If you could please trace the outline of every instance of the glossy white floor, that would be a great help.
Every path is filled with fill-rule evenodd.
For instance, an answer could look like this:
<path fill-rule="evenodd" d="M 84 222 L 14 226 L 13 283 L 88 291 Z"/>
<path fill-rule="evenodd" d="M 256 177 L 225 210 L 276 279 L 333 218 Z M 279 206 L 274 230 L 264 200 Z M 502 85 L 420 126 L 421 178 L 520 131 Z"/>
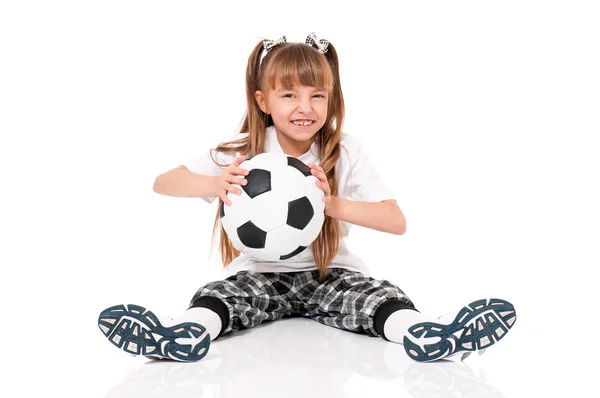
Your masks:
<path fill-rule="evenodd" d="M 278 321 L 220 338 L 213 343 L 207 356 L 197 363 L 184 363 L 169 361 L 153 361 L 125 354 L 105 340 L 99 330 L 85 333 L 89 340 L 85 345 L 89 348 L 85 354 L 73 347 L 67 356 L 50 357 L 40 371 L 52 376 L 57 387 L 50 396 L 78 396 L 112 398 L 163 397 L 191 398 L 196 397 L 230 398 L 235 397 L 345 397 L 456 397 L 483 398 L 585 395 L 591 393 L 591 368 L 584 368 L 577 358 L 568 366 L 559 351 L 555 362 L 547 351 L 559 349 L 555 336 L 548 335 L 537 337 L 527 329 L 533 327 L 528 320 L 518 321 L 507 336 L 481 356 L 473 355 L 460 363 L 445 361 L 424 364 L 415 362 L 406 357 L 402 346 L 376 338 L 355 334 L 324 326 L 310 320 L 294 318 Z M 29 385 L 30 391 L 43 392 L 48 385 Z"/>
<path fill-rule="evenodd" d="M 184 364 L 167 361 L 139 361 L 113 383 L 105 394 L 105 398 L 136 397 L 324 397 L 366 397 L 395 392 L 395 396 L 415 396 L 502 397 L 502 380 L 489 379 L 474 362 L 455 363 L 446 361 L 433 364 L 416 363 L 405 356 L 402 346 L 379 339 L 350 333 L 327 327 L 306 319 L 287 319 L 241 333 L 237 336 L 217 340 L 205 360 L 192 364 Z M 496 378 L 508 377 L 516 370 L 504 369 Z M 501 353 L 495 360 L 503 359 Z"/>
<path fill-rule="evenodd" d="M 228 397 L 356 397 L 396 391 L 396 396 L 409 396 L 420 397 L 430 395 L 501 397 L 502 389 L 498 382 L 487 378 L 480 369 L 465 362 L 461 364 L 449 362 L 430 364 L 419 364 L 405 357 L 402 346 L 385 342 L 381 339 L 359 335 L 324 326 L 306 319 L 286 319 L 216 341 L 205 359 L 195 364 L 184 364 L 167 361 L 139 361 L 120 377 L 116 379 L 106 393 L 105 398 L 130 397 L 194 397 L 203 396 Z M 506 369 L 498 378 L 509 376 L 514 370 Z"/>
<path fill-rule="evenodd" d="M 595 365 L 587 356 L 595 350 L 593 345 L 598 324 L 596 319 L 582 321 L 581 313 L 568 312 L 570 306 L 557 303 L 544 309 L 536 298 L 516 301 L 520 317 L 510 332 L 482 356 L 472 355 L 461 363 L 448 362 L 418 363 L 407 358 L 401 345 L 324 326 L 308 319 L 292 318 L 266 324 L 220 338 L 213 343 L 206 357 L 197 363 L 183 363 L 171 361 L 150 361 L 143 357 L 133 357 L 110 345 L 96 325 L 98 299 L 68 303 L 47 296 L 46 300 L 30 302 L 29 311 L 11 312 L 12 305 L 6 305 L 8 323 L 2 323 L 6 357 L 2 369 L 1 396 L 28 397 L 151 398 L 324 397 L 467 397 L 472 398 L 593 396 L 598 389 L 595 385 Z"/>

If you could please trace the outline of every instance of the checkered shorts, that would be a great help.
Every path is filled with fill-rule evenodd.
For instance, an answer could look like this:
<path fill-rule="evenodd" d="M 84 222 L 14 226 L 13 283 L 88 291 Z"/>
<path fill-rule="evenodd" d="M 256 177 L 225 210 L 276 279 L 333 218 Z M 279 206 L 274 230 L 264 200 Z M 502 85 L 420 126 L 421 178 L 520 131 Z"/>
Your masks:
<path fill-rule="evenodd" d="M 199 289 L 191 301 L 191 306 L 211 306 L 197 304 L 204 301 L 218 299 L 225 304 L 222 311 L 223 328 L 220 335 L 246 328 L 251 328 L 265 322 L 293 316 L 309 317 L 323 324 L 341 329 L 377 336 L 382 335 L 381 328 L 374 324 L 374 318 L 378 309 L 385 303 L 393 302 L 401 308 L 414 308 L 413 304 L 400 288 L 385 280 L 375 280 L 360 273 L 338 268 L 328 269 L 326 279 L 319 282 L 319 270 L 287 273 L 261 273 L 249 271 L 242 271 L 224 280 L 209 283 Z M 392 312 L 388 310 L 386 317 Z"/>

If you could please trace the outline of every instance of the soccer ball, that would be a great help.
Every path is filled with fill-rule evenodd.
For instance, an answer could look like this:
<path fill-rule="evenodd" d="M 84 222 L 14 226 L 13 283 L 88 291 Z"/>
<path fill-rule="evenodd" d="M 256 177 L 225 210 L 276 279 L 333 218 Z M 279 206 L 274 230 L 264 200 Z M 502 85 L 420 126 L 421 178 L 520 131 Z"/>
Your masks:
<path fill-rule="evenodd" d="M 235 248 L 251 257 L 267 261 L 286 260 L 299 254 L 317 238 L 323 225 L 325 204 L 322 199 L 325 193 L 314 183 L 319 180 L 312 175 L 308 166 L 297 158 L 283 154 L 262 153 L 242 162 L 239 167 L 248 170 L 247 185 L 233 185 L 242 189 L 241 195 L 229 192 L 228 197 L 232 206 L 225 206 L 221 202 L 220 219 L 224 229 Z"/>

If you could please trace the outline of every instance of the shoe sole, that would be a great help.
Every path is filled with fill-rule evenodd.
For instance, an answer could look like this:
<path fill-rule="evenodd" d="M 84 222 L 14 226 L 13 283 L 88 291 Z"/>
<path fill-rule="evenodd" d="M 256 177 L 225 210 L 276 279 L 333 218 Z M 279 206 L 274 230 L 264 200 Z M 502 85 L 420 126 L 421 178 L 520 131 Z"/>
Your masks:
<path fill-rule="evenodd" d="M 98 327 L 113 345 L 132 355 L 143 355 L 153 358 L 170 359 L 187 362 L 200 360 L 207 354 L 210 344 L 210 336 L 202 325 L 195 323 L 183 323 L 168 327 L 163 326 L 154 313 L 138 305 L 128 304 L 110 307 L 101 312 L 98 319 Z"/>
<path fill-rule="evenodd" d="M 408 329 L 410 336 L 404 336 L 404 346 L 409 357 L 416 361 L 427 362 L 444 358 L 449 356 L 462 355 L 462 360 L 473 351 L 485 350 L 503 338 L 512 327 L 517 318 L 514 306 L 509 302 L 498 299 L 481 299 L 473 302 L 461 309 L 453 321 L 449 325 L 432 322 L 425 322 L 414 325 Z M 431 338 L 437 338 L 435 343 L 426 343 Z"/>

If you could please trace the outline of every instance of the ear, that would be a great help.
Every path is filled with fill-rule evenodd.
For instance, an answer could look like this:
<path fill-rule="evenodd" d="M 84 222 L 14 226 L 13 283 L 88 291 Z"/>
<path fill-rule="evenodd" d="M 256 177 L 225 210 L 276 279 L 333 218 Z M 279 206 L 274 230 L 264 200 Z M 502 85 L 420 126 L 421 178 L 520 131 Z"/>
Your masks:
<path fill-rule="evenodd" d="M 266 98 L 260 90 L 255 91 L 255 99 L 260 108 L 265 114 L 269 114 L 268 106 L 267 103 Z"/>

